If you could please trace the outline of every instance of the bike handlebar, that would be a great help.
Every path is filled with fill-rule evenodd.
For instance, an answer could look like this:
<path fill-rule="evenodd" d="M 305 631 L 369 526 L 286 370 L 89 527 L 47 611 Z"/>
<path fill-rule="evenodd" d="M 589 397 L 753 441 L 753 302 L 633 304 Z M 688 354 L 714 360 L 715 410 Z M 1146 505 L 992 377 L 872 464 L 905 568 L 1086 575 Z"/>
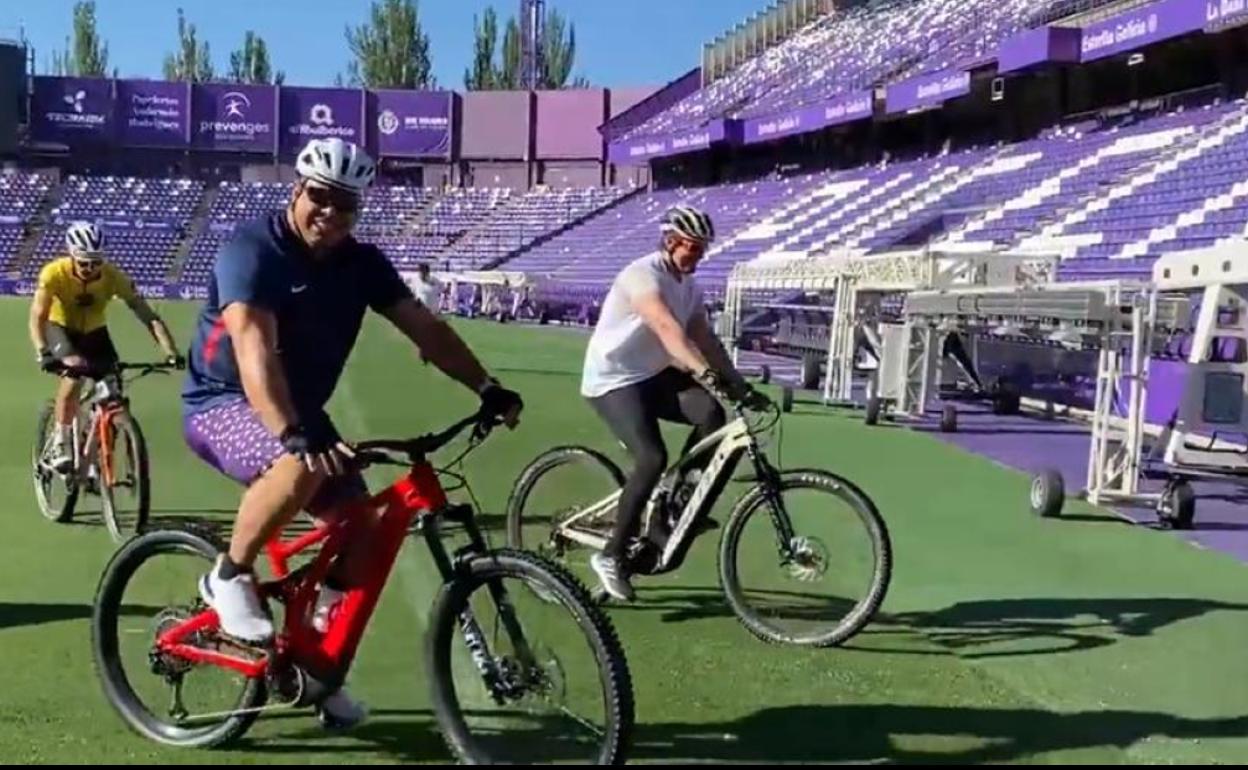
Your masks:
<path fill-rule="evenodd" d="M 440 450 L 453 441 L 467 428 L 473 427 L 473 442 L 483 441 L 504 418 L 488 414 L 483 410 L 479 410 L 439 432 L 409 439 L 376 439 L 359 442 L 354 445 L 355 452 L 354 463 L 361 468 L 371 465 L 393 465 L 408 466 L 421 461 L 428 455 Z M 768 425 L 774 424 L 780 417 L 780 406 L 772 401 L 766 410 L 749 410 L 740 402 L 730 402 L 732 408 L 742 418 L 747 411 L 769 412 L 776 418 Z M 404 456 L 402 460 L 396 459 L 396 455 Z"/>
<path fill-rule="evenodd" d="M 50 373 L 76 378 L 88 378 L 98 380 L 110 375 L 122 373 L 128 371 L 139 371 L 138 377 L 143 377 L 151 374 L 162 373 L 180 369 L 177 365 L 166 362 L 150 363 L 118 363 L 110 367 L 104 368 L 85 366 L 68 366 L 59 361 L 49 368 Z"/>
<path fill-rule="evenodd" d="M 501 422 L 501 418 L 488 414 L 483 409 L 478 411 L 460 420 L 441 432 L 410 439 L 388 439 L 363 441 L 355 445 L 356 451 L 355 462 L 361 466 L 377 464 L 410 465 L 418 462 L 454 441 L 466 428 L 473 427 L 473 441 L 480 442 Z M 406 456 L 402 462 L 394 458 L 395 454 Z"/>
<path fill-rule="evenodd" d="M 727 400 L 726 402 L 739 419 L 746 420 L 750 434 L 756 434 L 768 430 L 780 421 L 782 416 L 782 410 L 777 402 L 769 399 L 767 407 L 762 409 L 748 407 L 743 402 L 735 400 Z M 771 415 L 771 419 L 764 424 L 750 425 L 746 415 L 751 413 Z"/>

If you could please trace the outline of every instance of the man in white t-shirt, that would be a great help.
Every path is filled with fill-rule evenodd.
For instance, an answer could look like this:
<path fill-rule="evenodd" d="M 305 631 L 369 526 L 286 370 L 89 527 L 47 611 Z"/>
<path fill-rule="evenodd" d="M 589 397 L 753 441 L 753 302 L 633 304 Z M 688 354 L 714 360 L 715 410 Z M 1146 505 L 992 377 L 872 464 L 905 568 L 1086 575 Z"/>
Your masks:
<path fill-rule="evenodd" d="M 677 206 L 669 211 L 662 222 L 660 250 L 632 262 L 619 273 L 605 301 L 586 354 L 581 391 L 633 457 L 634 467 L 621 493 L 613 535 L 604 550 L 592 557 L 591 564 L 609 595 L 627 602 L 633 595 L 624 558 L 629 539 L 635 535 L 642 511 L 667 465 L 667 456 L 659 428 L 659 420 L 694 425 L 684 451 L 724 425 L 725 412 L 712 394 L 762 409 L 769 401 L 746 384 L 712 330 L 694 274 L 715 234 L 709 215 L 691 206 Z"/>
<path fill-rule="evenodd" d="M 440 309 L 442 288 L 439 282 L 433 279 L 430 274 L 430 269 L 428 263 L 420 263 L 417 268 L 418 274 L 412 281 L 410 286 L 416 298 L 429 310 L 436 315 Z"/>

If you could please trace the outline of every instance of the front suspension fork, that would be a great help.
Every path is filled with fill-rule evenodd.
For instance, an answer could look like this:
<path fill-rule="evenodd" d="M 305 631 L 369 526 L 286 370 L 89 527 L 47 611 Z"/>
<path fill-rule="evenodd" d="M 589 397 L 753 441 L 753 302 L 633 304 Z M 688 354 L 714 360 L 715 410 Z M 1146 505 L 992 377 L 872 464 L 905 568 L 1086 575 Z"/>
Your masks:
<path fill-rule="evenodd" d="M 750 447 L 748 452 L 756 473 L 773 526 L 777 541 L 778 554 L 782 564 L 788 564 L 794 555 L 792 546 L 795 536 L 790 516 L 785 508 L 781 494 L 781 478 L 779 473 L 756 448 Z"/>
<path fill-rule="evenodd" d="M 421 517 L 420 527 L 444 582 L 449 583 L 462 578 L 463 566 L 468 560 L 489 553 L 488 545 L 476 522 L 470 505 L 449 506 L 436 513 Z M 469 606 L 459 614 L 459 623 L 473 661 L 496 701 L 502 702 L 508 688 L 499 665 L 499 658 L 491 652 L 486 634 Z M 519 660 L 526 670 L 535 665 L 535 657 L 517 617 L 512 603 L 499 578 L 491 578 L 486 585 Z M 441 538 L 439 523 L 442 518 L 462 525 L 470 543 L 456 551 L 453 559 L 447 552 Z"/>

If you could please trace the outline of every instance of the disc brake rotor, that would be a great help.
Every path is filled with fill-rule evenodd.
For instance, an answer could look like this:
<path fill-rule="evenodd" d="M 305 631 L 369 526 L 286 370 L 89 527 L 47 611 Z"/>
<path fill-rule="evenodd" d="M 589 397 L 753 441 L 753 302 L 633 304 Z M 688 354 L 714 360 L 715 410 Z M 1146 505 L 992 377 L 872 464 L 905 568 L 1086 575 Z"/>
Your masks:
<path fill-rule="evenodd" d="M 790 577 L 801 582 L 813 582 L 822 577 L 827 571 L 830 558 L 829 550 L 820 538 L 806 536 L 795 537 L 792 543 L 793 556 L 787 567 Z"/>

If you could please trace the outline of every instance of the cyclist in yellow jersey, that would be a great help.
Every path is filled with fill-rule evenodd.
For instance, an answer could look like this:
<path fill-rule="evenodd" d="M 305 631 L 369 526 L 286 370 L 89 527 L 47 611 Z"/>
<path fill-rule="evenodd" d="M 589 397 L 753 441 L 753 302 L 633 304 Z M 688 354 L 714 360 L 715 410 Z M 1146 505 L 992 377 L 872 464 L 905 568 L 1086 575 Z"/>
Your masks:
<path fill-rule="evenodd" d="M 44 371 L 55 371 L 58 366 L 81 367 L 103 372 L 117 364 L 118 357 L 106 326 L 106 309 L 113 297 L 121 298 L 153 335 L 171 364 L 182 366 L 185 360 L 178 352 L 168 327 L 136 290 L 126 272 L 104 261 L 103 235 L 94 224 L 79 222 L 71 225 L 66 234 L 66 245 L 70 255 L 49 262 L 40 273 L 29 317 L 29 333 Z M 77 378 L 64 377 L 58 385 L 55 412 L 58 425 L 52 462 L 54 469 L 63 470 L 72 466 L 72 429 L 81 383 Z"/>

